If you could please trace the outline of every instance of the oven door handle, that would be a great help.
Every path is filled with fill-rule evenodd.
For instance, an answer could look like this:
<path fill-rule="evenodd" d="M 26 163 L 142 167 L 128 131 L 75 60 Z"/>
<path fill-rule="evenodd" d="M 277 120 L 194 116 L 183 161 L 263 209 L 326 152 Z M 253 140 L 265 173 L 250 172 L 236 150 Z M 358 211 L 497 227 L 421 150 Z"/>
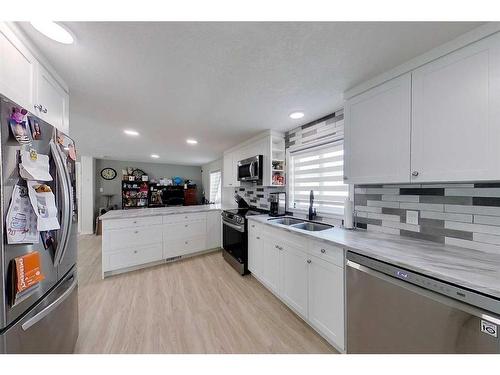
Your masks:
<path fill-rule="evenodd" d="M 224 220 L 223 219 L 223 224 L 242 233 L 246 232 L 245 231 L 244 226 L 239 226 L 228 222 Z"/>

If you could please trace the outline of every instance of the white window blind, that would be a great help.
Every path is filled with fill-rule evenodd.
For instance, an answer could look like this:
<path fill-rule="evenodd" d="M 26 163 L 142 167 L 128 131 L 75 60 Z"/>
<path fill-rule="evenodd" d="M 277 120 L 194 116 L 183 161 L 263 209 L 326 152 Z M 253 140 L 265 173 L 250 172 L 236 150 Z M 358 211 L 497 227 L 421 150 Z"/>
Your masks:
<path fill-rule="evenodd" d="M 210 173 L 210 202 L 216 203 L 217 204 L 221 203 L 221 171 L 215 171 Z"/>
<path fill-rule="evenodd" d="M 309 208 L 309 199 L 310 191 L 314 190 L 314 205 L 318 213 L 343 214 L 345 198 L 348 196 L 348 185 L 344 184 L 343 175 L 343 141 L 326 145 L 309 148 L 303 151 L 291 152 L 289 158 L 289 207 L 293 209 L 306 210 Z"/>

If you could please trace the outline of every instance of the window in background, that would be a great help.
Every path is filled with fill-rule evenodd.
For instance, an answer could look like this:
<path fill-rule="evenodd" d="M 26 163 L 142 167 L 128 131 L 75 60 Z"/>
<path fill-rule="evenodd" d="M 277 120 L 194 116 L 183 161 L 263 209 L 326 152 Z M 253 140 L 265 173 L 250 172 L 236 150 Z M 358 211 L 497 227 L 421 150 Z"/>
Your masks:
<path fill-rule="evenodd" d="M 348 195 L 348 185 L 343 183 L 343 140 L 325 145 L 313 147 L 303 150 L 289 153 L 289 208 L 299 210 L 307 210 L 309 206 L 309 194 L 312 189 L 314 192 L 314 206 L 317 210 L 318 214 L 337 214 L 342 215 L 344 211 L 344 201 Z"/>
<path fill-rule="evenodd" d="M 210 173 L 210 188 L 209 197 L 210 203 L 214 203 L 219 204 L 221 203 L 221 171 L 219 170 L 220 171 L 215 171 Z"/>

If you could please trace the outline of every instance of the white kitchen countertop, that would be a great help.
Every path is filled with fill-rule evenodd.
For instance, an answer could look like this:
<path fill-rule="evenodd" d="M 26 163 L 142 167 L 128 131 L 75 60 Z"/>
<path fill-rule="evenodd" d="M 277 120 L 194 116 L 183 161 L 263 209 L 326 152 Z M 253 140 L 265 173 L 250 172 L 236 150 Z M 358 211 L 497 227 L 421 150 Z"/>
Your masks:
<path fill-rule="evenodd" d="M 316 232 L 310 232 L 282 225 L 269 223 L 269 215 L 248 216 L 249 220 L 263 223 L 272 227 L 285 230 L 311 238 L 335 244 L 357 253 L 433 277 L 498 298 L 500 298 L 500 254 L 491 253 L 415 239 L 407 237 L 366 231 L 367 230 L 347 230 L 336 227 L 328 230 Z"/>
<path fill-rule="evenodd" d="M 211 204 L 209 205 L 179 206 L 171 207 L 145 208 L 122 210 L 111 210 L 99 217 L 100 220 L 122 219 L 155 216 L 160 216 L 178 214 L 194 213 L 212 211 L 222 211 L 222 205 Z"/>

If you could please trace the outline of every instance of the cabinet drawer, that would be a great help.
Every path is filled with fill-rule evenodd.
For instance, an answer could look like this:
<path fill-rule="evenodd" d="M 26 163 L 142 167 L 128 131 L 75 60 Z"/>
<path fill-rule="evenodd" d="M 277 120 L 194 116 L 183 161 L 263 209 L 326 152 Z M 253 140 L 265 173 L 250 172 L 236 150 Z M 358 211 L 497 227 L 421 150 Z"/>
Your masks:
<path fill-rule="evenodd" d="M 198 236 L 194 237 L 182 239 L 168 240 L 164 242 L 163 249 L 163 257 L 166 259 L 177 256 L 185 255 L 196 252 L 201 251 L 206 249 L 206 241 L 205 236 Z"/>
<path fill-rule="evenodd" d="M 104 271 L 115 270 L 162 260 L 162 245 L 158 244 L 149 246 L 132 248 L 104 255 L 107 259 L 107 263 L 105 266 Z"/>
<path fill-rule="evenodd" d="M 104 229 L 118 229 L 135 227 L 155 225 L 162 223 L 162 216 L 153 216 L 151 217 L 145 217 L 125 219 L 109 220 L 105 220 L 103 223 Z"/>
<path fill-rule="evenodd" d="M 340 267 L 344 268 L 344 252 L 343 248 L 322 242 L 315 241 L 311 241 L 310 246 L 310 251 L 311 255 L 316 256 L 322 259 L 330 262 Z"/>
<path fill-rule="evenodd" d="M 103 245 L 103 251 L 112 251 L 127 248 L 131 248 L 135 246 L 153 244 L 157 243 L 161 244 L 162 240 L 162 235 L 161 226 L 155 225 L 156 226 L 132 228 L 117 230 L 104 231 Z"/>
<path fill-rule="evenodd" d="M 206 232 L 206 220 L 201 220 L 199 221 L 189 221 L 178 223 L 167 224 L 163 226 L 164 240 L 167 241 L 174 239 L 178 239 L 194 237 L 199 236 L 205 236 Z"/>
<path fill-rule="evenodd" d="M 163 216 L 163 223 L 165 224 L 182 222 L 189 221 L 193 221 L 206 220 L 206 215 L 205 211 L 200 213 L 178 214 L 173 215 L 169 215 Z"/>

